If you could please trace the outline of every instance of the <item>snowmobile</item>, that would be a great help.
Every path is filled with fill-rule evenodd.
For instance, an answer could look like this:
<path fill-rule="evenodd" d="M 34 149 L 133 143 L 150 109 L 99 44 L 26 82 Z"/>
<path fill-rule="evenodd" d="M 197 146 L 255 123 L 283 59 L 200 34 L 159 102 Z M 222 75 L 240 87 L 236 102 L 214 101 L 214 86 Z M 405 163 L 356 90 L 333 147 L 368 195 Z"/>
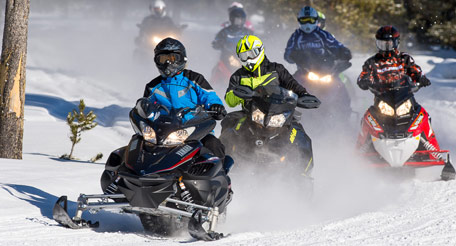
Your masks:
<path fill-rule="evenodd" d="M 219 84 L 221 83 L 225 85 L 229 83 L 228 82 L 230 77 L 237 69 L 241 68 L 241 64 L 235 52 L 234 48 L 237 44 L 240 39 L 245 35 L 242 33 L 236 33 L 232 35 L 228 35 L 227 39 L 224 45 L 221 49 L 220 58 L 219 60 L 212 70 L 211 75 L 210 82 L 213 84 Z"/>
<path fill-rule="evenodd" d="M 189 25 L 184 24 L 180 26 L 170 26 L 150 27 L 137 24 L 137 25 L 140 30 L 140 35 L 135 38 L 135 48 L 133 53 L 133 57 L 135 61 L 141 64 L 145 62 L 147 63 L 153 61 L 154 54 L 154 50 L 155 46 L 165 38 L 170 37 L 176 39 L 180 39 L 182 35 L 182 31 Z"/>
<path fill-rule="evenodd" d="M 377 166 L 387 166 L 395 168 L 408 166 L 419 167 L 423 167 L 443 165 L 444 167 L 441 174 L 443 180 L 455 179 L 455 170 L 450 161 L 448 150 L 441 150 L 427 140 L 433 133 L 430 124 L 430 117 L 424 108 L 415 101 L 414 94 L 420 88 L 413 82 L 410 77 L 405 75 L 391 83 L 380 85 L 370 87 L 370 91 L 375 94 L 374 105 L 367 110 L 362 120 L 362 127 L 358 142 L 359 148 L 372 163 Z M 430 136 L 425 136 L 426 132 L 428 131 Z"/>
<path fill-rule="evenodd" d="M 233 91 L 235 95 L 245 100 L 243 111 L 232 112 L 228 114 L 221 124 L 222 128 L 220 138 L 225 147 L 227 154 L 229 154 L 235 159 L 237 164 L 241 160 L 251 164 L 260 166 L 264 173 L 271 169 L 272 173 L 279 171 L 285 171 L 282 167 L 286 164 L 289 171 L 293 172 L 292 176 L 300 176 L 309 175 L 313 165 L 313 156 L 311 142 L 310 138 L 299 123 L 301 112 L 295 111 L 296 107 L 307 108 L 316 108 L 320 105 L 320 101 L 314 96 L 306 96 L 298 98 L 296 94 L 291 91 L 275 85 L 258 86 L 254 91 L 248 86 L 237 86 Z M 242 168 L 241 164 L 238 167 Z"/>
<path fill-rule="evenodd" d="M 170 110 L 164 106 L 151 107 L 149 103 L 147 107 L 136 107 L 130 111 L 129 117 L 135 133 L 127 146 L 117 149 L 110 154 L 101 177 L 101 188 L 105 194 L 90 195 L 80 194 L 76 214 L 73 218 L 68 217 L 66 196 L 60 197 L 53 208 L 53 218 L 62 225 L 73 229 L 98 226 L 98 222 L 94 223 L 82 219 L 82 213 L 87 210 L 94 212 L 104 209 L 116 209 L 125 212 L 134 213 L 138 215 L 146 232 L 162 235 L 172 235 L 187 226 L 191 237 L 202 240 L 217 240 L 224 235 L 214 231 L 219 217 L 223 215 L 232 198 L 231 182 L 228 174 L 234 160 L 228 156 L 222 161 L 201 144 L 200 140 L 214 129 L 216 124 L 210 112 L 198 107 L 194 109 L 184 108 L 177 110 Z"/>
<path fill-rule="evenodd" d="M 341 73 L 350 67 L 351 67 L 351 62 L 336 60 L 333 64 L 316 62 L 303 65 L 298 65 L 298 69 L 293 76 L 308 90 L 324 102 L 317 115 L 312 115 L 312 121 L 320 123 L 334 121 L 338 120 L 344 122 L 348 120 L 352 112 L 350 94 L 354 95 L 354 92 L 350 93 L 354 88 L 345 76 Z M 320 119 L 322 120 L 315 120 L 315 118 Z"/>

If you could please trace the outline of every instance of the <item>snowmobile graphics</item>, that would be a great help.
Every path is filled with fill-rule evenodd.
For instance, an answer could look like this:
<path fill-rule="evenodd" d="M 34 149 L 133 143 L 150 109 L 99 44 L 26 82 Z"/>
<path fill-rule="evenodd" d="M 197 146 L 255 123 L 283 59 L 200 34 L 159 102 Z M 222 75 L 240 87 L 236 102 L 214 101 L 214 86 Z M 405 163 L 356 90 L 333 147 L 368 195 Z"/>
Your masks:
<path fill-rule="evenodd" d="M 215 240 L 224 236 L 214 231 L 219 216 L 223 214 L 232 197 L 231 182 L 227 175 L 234 161 L 228 156 L 222 161 L 201 144 L 200 140 L 214 129 L 216 124 L 209 113 L 201 107 L 194 109 L 169 110 L 162 105 L 157 109 L 149 109 L 139 113 L 137 107 L 130 111 L 130 120 L 136 133 L 131 139 L 129 144 L 112 152 L 108 159 L 101 179 L 102 195 L 79 195 L 77 213 L 72 219 L 67 215 L 66 197 L 61 197 L 55 205 L 53 213 L 55 220 L 66 227 L 74 228 L 97 226 L 82 219 L 82 212 L 86 210 L 93 211 L 104 209 L 115 208 L 138 215 L 146 231 L 162 235 L 171 235 L 186 225 L 190 234 L 195 238 L 203 240 Z"/>
<path fill-rule="evenodd" d="M 262 169 L 274 168 L 276 169 L 286 163 L 290 166 L 296 166 L 300 174 L 309 174 L 313 166 L 313 162 L 311 140 L 299 123 L 300 112 L 295 111 L 296 106 L 304 108 L 317 108 L 320 103 L 318 99 L 312 96 L 298 98 L 296 94 L 290 91 L 275 85 L 258 86 L 254 91 L 250 87 L 242 86 L 236 87 L 233 92 L 237 96 L 245 100 L 244 107 L 245 111 L 231 112 L 222 122 L 222 132 L 220 138 L 226 147 L 226 151 L 232 155 L 234 159 L 240 159 L 261 165 Z"/>
<path fill-rule="evenodd" d="M 403 76 L 402 78 L 392 83 L 369 88 L 375 94 L 374 105 L 369 108 L 362 119 L 362 128 L 358 141 L 358 145 L 360 149 L 370 160 L 373 164 L 381 166 L 400 167 L 407 166 L 422 167 L 440 165 L 444 165 L 441 177 L 445 180 L 454 179 L 454 169 L 449 158 L 449 152 L 446 150 L 440 150 L 430 124 L 430 117 L 424 108 L 415 101 L 414 94 L 419 89 L 411 80 L 409 76 Z M 429 136 L 425 136 L 427 132 Z"/>

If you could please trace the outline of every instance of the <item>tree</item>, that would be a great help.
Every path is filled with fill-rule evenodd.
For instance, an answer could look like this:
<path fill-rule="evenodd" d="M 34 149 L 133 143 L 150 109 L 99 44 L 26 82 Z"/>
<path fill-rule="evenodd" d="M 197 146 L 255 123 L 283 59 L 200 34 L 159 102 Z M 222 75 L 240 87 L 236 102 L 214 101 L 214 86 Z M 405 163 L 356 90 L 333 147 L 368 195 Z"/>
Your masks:
<path fill-rule="evenodd" d="M 0 158 L 22 159 L 23 124 L 24 114 L 25 88 L 27 42 L 28 20 L 30 4 L 30 0 L 6 0 L 5 20 L 2 51 L 0 63 Z"/>
<path fill-rule="evenodd" d="M 88 114 L 84 114 L 85 106 L 83 99 L 81 99 L 78 107 L 79 111 L 78 113 L 74 108 L 73 111 L 68 113 L 67 118 L 67 123 L 70 127 L 71 135 L 69 137 L 72 143 L 70 154 L 61 156 L 62 159 L 69 159 L 69 160 L 73 159 L 73 154 L 74 146 L 81 141 L 81 133 L 88 130 L 92 129 L 97 126 L 97 123 L 93 121 L 96 119 L 96 115 L 91 110 Z M 73 121 L 77 120 L 77 122 Z"/>

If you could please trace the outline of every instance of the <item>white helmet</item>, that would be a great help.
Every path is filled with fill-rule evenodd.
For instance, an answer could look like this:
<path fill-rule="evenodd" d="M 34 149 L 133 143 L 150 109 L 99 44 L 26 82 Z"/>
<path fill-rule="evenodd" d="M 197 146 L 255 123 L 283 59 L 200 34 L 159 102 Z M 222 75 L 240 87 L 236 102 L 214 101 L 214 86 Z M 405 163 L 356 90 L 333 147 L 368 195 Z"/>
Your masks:
<path fill-rule="evenodd" d="M 161 0 L 156 0 L 153 6 L 153 10 L 155 13 L 157 15 L 161 17 L 162 17 L 166 15 L 165 7 L 166 9 L 166 7 L 165 3 Z M 151 12 L 152 10 L 152 5 L 151 7 Z"/>
<path fill-rule="evenodd" d="M 298 14 L 297 19 L 300 24 L 300 29 L 306 33 L 310 33 L 314 31 L 316 29 L 318 22 L 318 12 L 313 8 L 309 6 L 305 6 L 300 10 Z"/>

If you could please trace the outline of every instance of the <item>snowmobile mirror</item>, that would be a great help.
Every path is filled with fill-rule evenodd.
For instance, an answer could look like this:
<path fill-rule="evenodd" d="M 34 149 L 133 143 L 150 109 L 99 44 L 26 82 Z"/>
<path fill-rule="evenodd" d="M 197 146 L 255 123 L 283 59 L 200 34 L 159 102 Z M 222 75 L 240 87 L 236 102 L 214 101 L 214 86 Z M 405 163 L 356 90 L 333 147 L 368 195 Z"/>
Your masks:
<path fill-rule="evenodd" d="M 312 95 L 305 95 L 301 97 L 300 97 L 297 102 L 297 106 L 303 108 L 310 109 L 317 108 L 320 106 L 321 102 L 318 98 Z"/>
<path fill-rule="evenodd" d="M 240 98 L 245 99 L 251 99 L 253 97 L 254 93 L 252 89 L 249 87 L 240 85 L 236 87 L 233 90 L 234 95 Z"/>

